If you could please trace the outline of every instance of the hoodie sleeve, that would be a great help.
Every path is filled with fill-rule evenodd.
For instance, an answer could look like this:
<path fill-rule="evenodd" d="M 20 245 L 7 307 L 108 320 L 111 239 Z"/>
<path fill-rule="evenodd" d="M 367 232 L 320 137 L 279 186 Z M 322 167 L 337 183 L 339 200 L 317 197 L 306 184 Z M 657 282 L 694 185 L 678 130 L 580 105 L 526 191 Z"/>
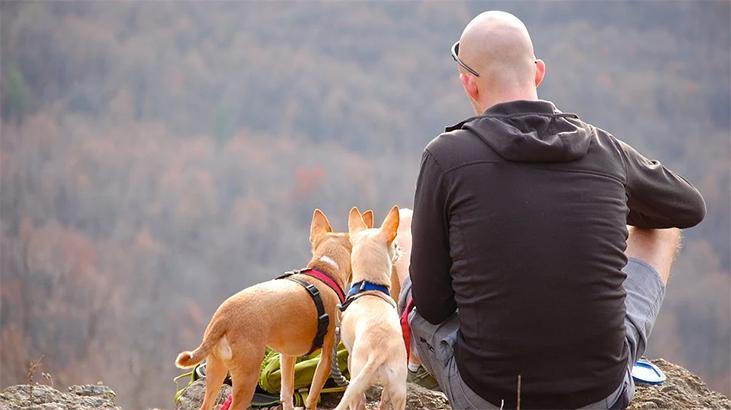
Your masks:
<path fill-rule="evenodd" d="M 410 275 L 412 282 L 412 294 L 415 305 L 420 315 L 431 323 L 436 324 L 443 322 L 457 309 L 451 284 L 450 267 L 451 269 L 446 210 L 446 195 L 444 187 L 444 173 L 429 151 L 425 151 L 422 159 L 420 172 L 417 183 L 412 221 L 412 250 L 410 266 Z"/>
<path fill-rule="evenodd" d="M 648 159 L 624 142 L 617 140 L 626 168 L 626 179 L 627 203 L 629 210 L 627 218 L 627 224 L 643 228 L 688 228 L 696 225 L 702 221 L 706 212 L 705 203 L 699 191 L 684 179 L 663 166 L 660 162 Z"/>

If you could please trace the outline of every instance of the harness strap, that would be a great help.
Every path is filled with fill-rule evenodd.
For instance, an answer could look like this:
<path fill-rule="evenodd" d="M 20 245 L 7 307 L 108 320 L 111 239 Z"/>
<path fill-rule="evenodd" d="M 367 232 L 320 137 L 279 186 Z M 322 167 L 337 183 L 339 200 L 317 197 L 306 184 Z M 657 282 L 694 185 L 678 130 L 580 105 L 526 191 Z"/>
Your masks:
<path fill-rule="evenodd" d="M 339 311 L 343 312 L 355 301 L 360 298 L 366 296 L 375 296 L 380 298 L 389 303 L 392 307 L 397 308 L 396 304 L 391 297 L 390 294 L 378 291 L 364 291 L 352 295 L 347 298 L 345 302 L 339 305 Z"/>
<path fill-rule="evenodd" d="M 315 278 L 319 280 L 325 284 L 333 290 L 337 295 L 341 303 L 345 300 L 345 294 L 341 288 L 333 278 L 321 271 L 311 268 L 306 271 L 301 272 L 304 274 Z"/>
<path fill-rule="evenodd" d="M 407 359 L 409 359 L 411 355 L 411 329 L 410 325 L 408 321 L 408 317 L 411 311 L 414 307 L 414 303 L 413 299 L 409 293 L 406 300 L 407 300 L 405 308 L 400 318 L 400 322 L 407 355 Z"/>
<path fill-rule="evenodd" d="M 317 332 L 310 350 L 306 355 L 310 354 L 321 347 L 329 326 L 329 316 L 325 311 L 320 293 L 316 286 L 298 278 L 292 276 L 296 274 L 301 274 L 312 277 L 320 281 L 330 288 L 336 293 L 341 304 L 345 301 L 345 296 L 343 291 L 335 280 L 325 273 L 315 269 L 308 268 L 286 272 L 275 279 L 285 279 L 293 281 L 304 287 L 310 295 L 317 309 L 317 317 L 318 323 Z"/>
<path fill-rule="evenodd" d="M 281 278 L 298 283 L 307 290 L 315 305 L 317 310 L 317 317 L 318 323 L 316 335 L 312 343 L 310 351 L 306 355 L 310 354 L 321 347 L 323 343 L 325 335 L 327 332 L 329 324 L 329 316 L 325 311 L 320 293 L 316 286 L 298 278 L 289 275 Z"/>
<path fill-rule="evenodd" d="M 354 283 L 349 290 L 347 296 L 348 298 L 357 294 L 361 292 L 368 291 L 378 291 L 383 293 L 390 297 L 390 293 L 388 285 L 382 285 L 364 280 Z"/>
<path fill-rule="evenodd" d="M 333 290 L 337 295 L 341 303 L 345 300 L 345 295 L 343 290 L 337 282 L 329 275 L 321 271 L 311 268 L 303 268 L 305 269 L 300 269 L 286 272 L 282 275 L 276 278 L 279 279 L 283 279 L 295 274 L 303 274 L 315 278 L 322 282 Z"/>

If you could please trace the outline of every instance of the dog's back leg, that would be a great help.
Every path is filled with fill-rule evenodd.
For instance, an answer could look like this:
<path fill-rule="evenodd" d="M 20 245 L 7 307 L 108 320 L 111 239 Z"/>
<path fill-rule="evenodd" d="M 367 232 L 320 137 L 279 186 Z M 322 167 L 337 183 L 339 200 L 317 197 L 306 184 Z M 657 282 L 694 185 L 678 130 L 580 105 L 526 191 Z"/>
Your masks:
<path fill-rule="evenodd" d="M 365 393 L 361 393 L 358 402 L 355 404 L 350 406 L 350 410 L 365 410 L 367 409 L 366 404 L 367 400 L 366 395 Z"/>
<path fill-rule="evenodd" d="M 384 387 L 381 394 L 381 399 L 379 405 L 379 410 L 387 410 L 391 407 L 389 405 L 391 401 L 388 390 Z"/>
<path fill-rule="evenodd" d="M 387 409 L 389 401 L 393 410 L 404 410 L 406 405 L 407 390 L 405 381 L 402 383 L 392 384 L 384 387 L 382 395 L 382 399 L 379 409 Z M 386 403 L 383 398 L 387 398 L 388 400 Z"/>
<path fill-rule="evenodd" d="M 264 355 L 264 346 L 259 347 L 249 343 L 249 346 L 237 346 L 235 350 L 238 354 L 234 355 L 232 359 L 227 362 L 232 379 L 233 395 L 232 410 L 247 410 L 250 406 L 259 377 L 259 372 Z"/>
<path fill-rule="evenodd" d="M 403 345 L 398 345 L 396 351 L 390 356 L 399 357 L 400 350 L 404 357 L 393 364 L 384 366 L 381 373 L 383 385 L 383 392 L 379 408 L 384 409 L 393 408 L 393 410 L 404 410 L 406 402 L 407 390 L 407 386 L 406 382 L 407 376 L 406 359 L 403 350 Z"/>
<path fill-rule="evenodd" d="M 213 354 L 209 354 L 207 358 L 206 369 L 206 383 L 205 396 L 200 410 L 208 410 L 212 409 L 221 386 L 225 378 L 227 371 L 224 362 Z"/>
<path fill-rule="evenodd" d="M 371 355 L 367 359 L 364 365 L 362 360 L 353 359 L 351 362 L 352 367 L 350 369 L 352 378 L 340 402 L 335 410 L 344 410 L 347 408 L 354 408 L 356 404 L 363 398 L 365 392 L 371 385 L 374 373 L 382 361 L 376 362 L 376 358 Z"/>

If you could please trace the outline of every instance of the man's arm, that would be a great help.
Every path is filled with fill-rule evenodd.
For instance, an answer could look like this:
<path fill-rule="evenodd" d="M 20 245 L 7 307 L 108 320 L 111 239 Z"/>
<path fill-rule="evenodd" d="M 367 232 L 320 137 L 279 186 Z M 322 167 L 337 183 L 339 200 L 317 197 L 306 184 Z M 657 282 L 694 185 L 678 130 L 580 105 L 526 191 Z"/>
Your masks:
<path fill-rule="evenodd" d="M 451 315 L 456 309 L 450 274 L 451 260 L 449 252 L 448 225 L 445 208 L 446 198 L 443 182 L 444 175 L 439 165 L 429 152 L 425 151 L 422 158 L 420 173 L 417 182 L 412 223 L 412 250 L 410 266 L 410 275 L 412 282 L 412 294 L 416 308 L 421 316 L 433 324 L 441 323 Z"/>
<path fill-rule="evenodd" d="M 706 212 L 705 203 L 700 193 L 687 181 L 666 168 L 660 162 L 647 159 L 630 146 L 619 140 L 620 151 L 625 163 L 627 176 L 626 185 L 629 213 L 627 217 L 627 224 L 643 228 L 686 228 L 694 226 L 702 221 Z"/>

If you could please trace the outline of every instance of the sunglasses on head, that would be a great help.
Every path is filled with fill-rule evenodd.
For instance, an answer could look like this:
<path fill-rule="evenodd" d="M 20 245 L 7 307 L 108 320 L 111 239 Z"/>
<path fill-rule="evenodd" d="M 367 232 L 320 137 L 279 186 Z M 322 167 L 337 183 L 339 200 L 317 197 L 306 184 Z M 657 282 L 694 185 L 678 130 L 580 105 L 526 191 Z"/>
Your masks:
<path fill-rule="evenodd" d="M 480 77 L 479 73 L 470 67 L 461 60 L 458 55 L 459 49 L 459 41 L 458 41 L 453 44 L 453 45 L 451 49 L 451 54 L 453 59 L 462 67 L 470 73 L 477 77 Z"/>
<path fill-rule="evenodd" d="M 458 57 L 459 49 L 459 41 L 455 42 L 451 48 L 451 54 L 453 59 L 462 67 L 470 73 L 477 77 L 480 77 L 479 73 L 475 70 L 470 67 L 466 64 Z M 534 60 L 534 63 L 538 63 L 538 60 Z"/>

